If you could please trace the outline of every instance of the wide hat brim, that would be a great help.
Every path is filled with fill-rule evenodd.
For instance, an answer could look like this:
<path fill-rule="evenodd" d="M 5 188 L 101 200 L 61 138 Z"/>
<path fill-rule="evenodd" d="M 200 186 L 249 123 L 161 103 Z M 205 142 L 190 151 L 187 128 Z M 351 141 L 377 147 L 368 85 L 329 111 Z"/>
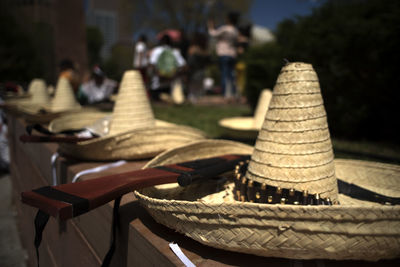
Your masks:
<path fill-rule="evenodd" d="M 340 205 L 326 206 L 270 205 L 235 201 L 232 193 L 233 185 L 228 183 L 222 191 L 215 190 L 222 185 L 206 183 L 202 185 L 193 185 L 183 189 L 176 184 L 172 184 L 147 188 L 135 193 L 140 202 L 157 221 L 203 244 L 218 248 L 269 257 L 276 257 L 300 259 L 368 260 L 373 261 L 400 257 L 400 206 L 392 206 L 362 201 L 339 194 Z M 400 177 L 400 166 L 356 160 L 335 159 L 337 177 L 343 180 L 391 197 L 400 197 L 399 181 Z M 253 147 L 230 141 L 206 140 L 193 143 L 162 153 L 149 162 L 145 167 L 169 164 L 231 153 L 240 154 L 252 154 Z"/>
<path fill-rule="evenodd" d="M 101 137 L 73 144 L 69 143 L 60 143 L 59 152 L 64 155 L 82 160 L 88 160 L 105 161 L 123 159 L 130 160 L 150 158 L 166 150 L 192 142 L 196 140 L 200 140 L 205 138 L 205 133 L 192 127 L 184 126 L 180 126 L 164 122 L 158 122 L 155 127 L 136 129 L 119 134 Z"/>
<path fill-rule="evenodd" d="M 43 109 L 41 112 L 38 108 L 35 112 L 32 108 L 31 112 L 28 110 L 23 110 L 19 109 L 20 113 L 19 114 L 27 121 L 31 123 L 48 123 L 55 119 L 68 114 L 77 114 L 77 116 L 84 113 L 89 112 L 96 112 L 96 108 L 88 107 L 83 107 L 79 106 L 79 107 L 69 109 L 61 111 L 52 111 L 47 109 Z"/>
<path fill-rule="evenodd" d="M 257 136 L 260 129 L 255 126 L 255 118 L 253 117 L 229 117 L 231 118 L 226 118 L 222 119 L 218 122 L 219 126 L 224 129 L 224 134 L 230 137 L 236 138 L 239 139 L 256 139 Z"/>
<path fill-rule="evenodd" d="M 102 126 L 97 125 L 98 131 L 102 133 L 108 132 L 108 129 L 104 129 L 109 126 L 112 119 L 112 112 L 108 112 L 89 110 L 90 111 L 79 113 L 74 113 L 66 114 L 55 119 L 50 122 L 48 128 L 49 131 L 56 134 L 65 131 L 78 130 L 83 129 L 94 124 L 100 120 L 103 122 Z M 155 124 L 157 127 L 168 126 L 176 126 L 176 124 L 171 123 L 161 120 L 155 119 Z"/>

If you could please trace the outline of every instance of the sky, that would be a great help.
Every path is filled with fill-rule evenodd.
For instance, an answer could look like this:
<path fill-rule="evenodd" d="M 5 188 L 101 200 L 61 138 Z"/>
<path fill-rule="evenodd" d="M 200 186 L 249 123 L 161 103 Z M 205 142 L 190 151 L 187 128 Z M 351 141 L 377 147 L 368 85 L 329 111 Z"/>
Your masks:
<path fill-rule="evenodd" d="M 253 23 L 254 24 L 267 27 L 271 30 L 275 30 L 277 25 L 286 18 L 292 18 L 296 15 L 306 15 L 311 14 L 312 8 L 320 5 L 323 0 L 253 0 L 253 4 L 250 11 L 250 17 Z"/>

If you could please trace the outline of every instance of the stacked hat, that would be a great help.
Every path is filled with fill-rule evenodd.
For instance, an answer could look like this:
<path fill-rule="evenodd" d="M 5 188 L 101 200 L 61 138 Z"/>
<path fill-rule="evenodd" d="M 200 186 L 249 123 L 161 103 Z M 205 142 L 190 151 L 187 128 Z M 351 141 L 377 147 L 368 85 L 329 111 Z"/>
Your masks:
<path fill-rule="evenodd" d="M 78 103 L 74 94 L 74 92 L 70 83 L 68 79 L 60 77 L 58 81 L 56 87 L 54 98 L 52 100 L 51 106 L 47 108 L 52 112 L 60 112 L 74 109 L 78 109 L 82 106 Z"/>
<path fill-rule="evenodd" d="M 165 150 L 190 142 L 204 138 L 205 134 L 201 131 L 190 127 L 177 125 L 169 123 L 156 121 L 151 108 L 140 73 L 137 70 L 125 71 L 121 84 L 112 115 L 108 124 L 103 119 L 104 127 L 110 127 L 108 134 L 98 138 L 74 144 L 60 144 L 59 150 L 65 155 L 86 160 L 107 160 L 148 158 L 156 155 Z M 108 132 L 103 130 L 100 132 Z"/>
<path fill-rule="evenodd" d="M 236 183 L 220 184 L 201 188 L 189 186 L 185 194 L 175 185 L 152 187 L 135 193 L 139 200 L 157 221 L 204 244 L 218 248 L 269 257 L 278 257 L 300 259 L 371 260 L 388 259 L 400 257 L 400 205 L 392 205 L 400 202 L 400 166 L 373 162 L 334 159 L 325 112 L 317 76 L 311 65 L 303 63 L 290 63 L 283 67 L 276 83 L 268 112 L 254 148 L 229 141 L 201 141 L 164 152 L 150 161 L 147 167 L 181 162 L 227 154 L 251 154 L 246 172 L 246 163 L 238 164 L 233 178 Z M 349 189 L 364 192 L 360 195 L 342 195 Z M 341 189 L 338 195 L 338 183 Z"/>
<path fill-rule="evenodd" d="M 235 117 L 220 119 L 219 124 L 225 131 L 228 136 L 241 139 L 255 139 L 264 121 L 264 118 L 269 106 L 270 101 L 272 96 L 272 91 L 268 89 L 264 89 L 261 93 L 257 104 L 255 112 L 253 117 Z"/>

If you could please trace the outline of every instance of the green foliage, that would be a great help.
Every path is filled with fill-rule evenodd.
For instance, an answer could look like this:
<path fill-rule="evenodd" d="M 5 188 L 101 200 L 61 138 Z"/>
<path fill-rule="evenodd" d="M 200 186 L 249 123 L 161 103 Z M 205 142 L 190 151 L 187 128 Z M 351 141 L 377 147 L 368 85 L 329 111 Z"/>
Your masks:
<path fill-rule="evenodd" d="M 398 143 L 397 133 L 394 129 L 400 126 L 400 121 L 395 116 L 398 112 L 397 106 L 400 100 L 400 92 L 399 87 L 400 81 L 396 65 L 399 60 L 400 54 L 398 50 L 400 43 L 399 27 L 400 23 L 400 2 L 395 0 L 354 0 L 350 1 L 332 0 L 326 2 L 314 11 L 311 15 L 283 21 L 278 27 L 276 33 L 278 49 L 274 53 L 270 48 L 266 47 L 272 54 L 276 53 L 275 60 L 282 62 L 281 56 L 291 61 L 302 61 L 312 63 L 319 77 L 332 135 L 340 137 L 379 140 L 389 139 Z M 269 64 L 270 59 L 265 57 L 263 67 Z"/>
<path fill-rule="evenodd" d="M 87 47 L 89 66 L 92 66 L 96 64 L 100 64 L 101 62 L 101 54 L 100 56 L 101 49 L 104 43 L 104 40 L 101 32 L 97 27 L 93 26 L 88 26 L 86 29 L 86 33 Z"/>
<path fill-rule="evenodd" d="M 245 93 L 249 103 L 253 110 L 254 110 L 257 104 L 259 95 L 262 90 L 266 88 L 272 89 L 275 83 L 277 75 L 278 75 L 283 63 L 283 59 L 281 49 L 277 43 L 273 42 L 262 45 L 253 47 L 247 52 L 244 59 L 247 65 L 246 74 L 246 84 Z"/>
<path fill-rule="evenodd" d="M 213 106 L 198 106 L 186 105 L 180 106 L 158 105 L 153 105 L 153 110 L 156 118 L 162 120 L 178 124 L 186 125 L 200 129 L 206 132 L 210 138 L 217 138 L 224 135 L 224 130 L 218 125 L 218 121 L 222 118 L 240 116 L 248 116 L 251 110 L 246 106 L 231 106 L 227 105 Z"/>

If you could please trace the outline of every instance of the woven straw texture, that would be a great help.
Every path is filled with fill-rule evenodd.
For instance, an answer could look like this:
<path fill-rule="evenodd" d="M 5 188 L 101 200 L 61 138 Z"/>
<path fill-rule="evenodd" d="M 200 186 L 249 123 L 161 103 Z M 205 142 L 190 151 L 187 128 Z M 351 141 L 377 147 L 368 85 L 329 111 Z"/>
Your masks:
<path fill-rule="evenodd" d="M 254 117 L 235 117 L 220 119 L 219 124 L 225 131 L 227 135 L 233 137 L 243 139 L 255 139 L 264 121 L 265 115 L 268 109 L 269 105 L 272 95 L 272 91 L 268 89 L 264 89 L 261 93 L 255 110 Z"/>
<path fill-rule="evenodd" d="M 354 259 L 374 261 L 381 259 L 395 258 L 400 256 L 400 206 L 388 206 L 362 201 L 339 195 L 340 205 L 322 206 L 269 205 L 235 201 L 232 194 L 233 184 L 228 184 L 225 189 L 219 185 L 205 191 L 195 187 L 188 187 L 183 195 L 182 189 L 172 190 L 179 187 L 175 184 L 157 188 L 148 188 L 135 193 L 140 202 L 157 221 L 204 244 L 218 248 L 269 257 L 280 257 L 298 259 L 328 259 L 345 260 Z M 337 175 L 342 179 L 393 197 L 400 197 L 400 166 L 370 162 L 340 159 L 335 161 Z M 164 152 L 149 162 L 148 167 L 226 154 L 227 151 L 251 153 L 251 148 L 229 142 L 224 143 L 223 149 L 214 141 L 202 141 L 179 148 Z"/>
<path fill-rule="evenodd" d="M 337 184 L 335 176 L 334 158 L 330 138 L 326 116 L 317 76 L 311 65 L 303 63 L 290 63 L 283 67 L 277 80 L 267 114 L 255 145 L 255 150 L 251 158 L 246 175 L 248 179 L 274 186 L 285 188 L 293 188 L 300 191 L 307 190 L 312 194 L 319 193 L 324 198 L 328 197 L 333 200 L 337 200 Z"/>
<path fill-rule="evenodd" d="M 110 131 L 110 135 L 126 132 L 128 130 L 138 129 L 143 128 L 154 127 L 155 125 L 154 115 L 147 97 L 143 82 L 139 72 L 131 70 L 133 71 L 126 71 L 124 74 L 114 108 Z"/>

